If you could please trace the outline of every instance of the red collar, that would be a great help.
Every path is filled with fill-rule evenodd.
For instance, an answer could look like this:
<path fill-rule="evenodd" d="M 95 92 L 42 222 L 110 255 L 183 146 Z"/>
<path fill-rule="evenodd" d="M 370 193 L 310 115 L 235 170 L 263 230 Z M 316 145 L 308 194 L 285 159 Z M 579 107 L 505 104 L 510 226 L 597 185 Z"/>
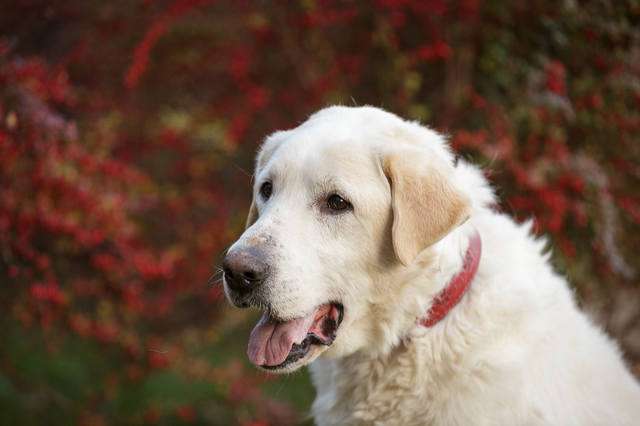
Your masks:
<path fill-rule="evenodd" d="M 418 323 L 426 327 L 430 327 L 434 325 L 444 318 L 448 313 L 461 299 L 467 290 L 477 271 L 482 251 L 482 242 L 479 234 L 476 230 L 473 235 L 469 238 L 469 244 L 465 254 L 462 270 L 455 275 L 448 284 L 434 299 L 434 301 L 426 316 Z"/>

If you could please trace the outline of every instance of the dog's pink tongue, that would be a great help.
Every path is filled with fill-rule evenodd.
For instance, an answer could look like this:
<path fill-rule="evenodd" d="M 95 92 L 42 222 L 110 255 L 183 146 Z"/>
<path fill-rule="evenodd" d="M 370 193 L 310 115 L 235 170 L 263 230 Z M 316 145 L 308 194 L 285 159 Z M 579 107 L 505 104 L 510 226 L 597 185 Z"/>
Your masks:
<path fill-rule="evenodd" d="M 257 366 L 267 365 L 268 366 L 276 366 L 285 361 L 294 343 L 301 343 L 304 339 L 314 320 L 315 313 L 312 313 L 307 316 L 284 322 L 276 322 L 271 319 L 264 313 L 251 333 L 249 340 L 247 353 L 250 361 Z"/>

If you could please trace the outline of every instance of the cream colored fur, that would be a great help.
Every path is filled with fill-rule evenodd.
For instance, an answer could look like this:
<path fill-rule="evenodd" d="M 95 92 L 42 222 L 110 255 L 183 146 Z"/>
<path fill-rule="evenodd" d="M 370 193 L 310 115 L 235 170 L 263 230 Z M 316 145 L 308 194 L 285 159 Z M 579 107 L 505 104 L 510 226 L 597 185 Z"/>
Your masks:
<path fill-rule="evenodd" d="M 312 311 L 315 306 L 332 301 L 344 303 L 345 315 L 334 344 L 327 349 L 318 348 L 292 370 L 309 363 L 317 395 L 311 411 L 318 425 L 382 424 L 388 425 L 640 425 L 640 387 L 624 365 L 617 346 L 578 309 L 566 280 L 551 268 L 544 241 L 533 238 L 529 224 L 521 225 L 493 209 L 494 193 L 478 168 L 454 159 L 444 139 L 431 130 L 375 108 L 330 107 L 319 112 L 297 128 L 269 136 L 258 157 L 254 195 L 267 178 L 273 182 L 273 196 L 266 202 L 255 195 L 246 231 L 233 247 L 271 241 L 274 279 L 267 284 L 264 296 L 279 319 L 295 318 Z M 418 325 L 436 295 L 460 268 L 470 234 L 476 229 L 482 237 L 483 249 L 478 272 L 465 296 L 442 321 L 429 329 Z M 336 191 L 353 203 L 353 212 L 329 216 L 322 210 L 326 195 Z"/>

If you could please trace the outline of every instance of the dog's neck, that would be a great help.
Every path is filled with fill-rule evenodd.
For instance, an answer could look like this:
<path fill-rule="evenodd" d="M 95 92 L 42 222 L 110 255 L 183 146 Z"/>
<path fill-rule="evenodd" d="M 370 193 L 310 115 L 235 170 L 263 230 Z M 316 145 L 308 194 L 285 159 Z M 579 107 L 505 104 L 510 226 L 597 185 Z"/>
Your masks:
<path fill-rule="evenodd" d="M 481 238 L 476 229 L 469 238 L 469 243 L 464 258 L 463 264 L 461 269 L 438 294 L 435 298 L 425 317 L 420 320 L 419 324 L 425 327 L 431 327 L 440 321 L 455 307 L 465 294 L 474 278 L 478 269 L 482 250 Z"/>
<path fill-rule="evenodd" d="M 406 401 L 410 406 L 419 395 L 421 407 L 427 411 L 432 409 L 423 402 L 436 398 L 430 393 L 441 390 L 435 385 L 450 375 L 452 365 L 461 365 L 465 353 L 470 348 L 487 340 L 485 332 L 478 332 L 475 311 L 468 306 L 475 291 L 472 282 L 479 268 L 481 245 L 479 234 L 470 222 L 461 226 L 420 256 L 413 265 L 397 275 L 394 286 L 377 287 L 388 291 L 378 297 L 386 297 L 386 303 L 378 305 L 390 308 L 373 310 L 369 315 L 381 321 L 374 323 L 373 338 L 366 348 L 344 356 L 319 358 L 311 367 L 314 384 L 322 398 L 316 399 L 313 410 L 317 418 L 345 415 L 345 419 L 361 408 L 363 412 L 371 411 L 373 418 L 377 415 L 384 417 L 378 410 L 385 410 L 388 406 L 375 404 L 375 393 L 384 393 L 389 386 L 400 401 Z M 418 365 L 421 371 L 419 383 L 413 376 L 387 377 L 384 371 L 416 371 L 400 368 L 408 365 Z M 450 292 L 459 293 L 448 302 L 438 301 L 439 296 Z M 451 339 L 464 337 L 465 345 L 455 345 Z M 441 314 L 433 313 L 441 303 L 445 308 Z M 419 323 L 430 319 L 431 326 L 424 326 Z M 451 286 L 461 286 L 455 292 Z M 397 306 L 404 306 L 403 311 L 398 311 Z M 421 386 L 420 392 L 415 391 L 417 385 Z M 473 332 L 467 327 L 473 323 Z"/>
<path fill-rule="evenodd" d="M 435 385 L 451 374 L 451 365 L 460 365 L 466 350 L 486 340 L 484 331 L 478 332 L 475 310 L 468 308 L 474 292 L 473 281 L 480 266 L 481 242 L 479 233 L 470 222 L 461 226 L 420 256 L 411 267 L 398 274 L 394 286 L 387 286 L 385 309 L 378 308 L 369 315 L 380 320 L 373 334 L 375 338 L 362 350 L 340 357 L 324 357 L 316 361 L 311 368 L 314 382 L 319 394 L 331 396 L 315 400 L 313 411 L 318 418 L 344 415 L 350 417 L 356 409 L 371 410 L 372 416 L 385 416 L 377 411 L 388 408 L 383 404 L 375 405 L 375 393 L 385 391 L 389 386 L 398 398 L 410 406 L 419 395 L 421 409 L 430 410 L 423 402 L 436 398 L 430 393 L 441 390 Z M 408 365 L 418 365 L 421 371 L 419 383 L 413 376 L 388 378 L 384 371 L 416 371 L 400 368 Z M 465 345 L 453 344 L 453 336 L 459 339 L 464 336 Z M 474 324 L 473 332 L 467 328 L 469 324 Z M 404 306 L 405 310 L 397 311 L 397 306 Z M 420 392 L 415 391 L 417 385 L 421 386 Z"/>
<path fill-rule="evenodd" d="M 443 239 L 425 251 L 408 267 L 390 269 L 373 287 L 376 291 L 369 300 L 370 305 L 366 318 L 377 318 L 375 322 L 366 322 L 367 332 L 360 335 L 356 334 L 352 341 L 357 341 L 361 347 L 360 352 L 369 356 L 384 356 L 400 344 L 402 340 L 417 334 L 421 335 L 430 330 L 439 329 L 442 324 L 457 316 L 456 311 L 469 295 L 464 291 L 450 301 L 456 301 L 446 305 L 445 315 L 439 315 L 437 321 L 432 321 L 432 327 L 425 327 L 419 324 L 438 302 L 439 296 L 451 290 L 446 290 L 460 272 L 467 269 L 475 271 L 479 269 L 479 265 L 465 266 L 465 258 L 472 236 L 478 231 L 468 222 L 452 232 Z M 345 356 L 352 352 L 336 352 L 328 354 L 332 358 Z M 470 276 L 464 287 L 466 291 L 474 278 Z"/>

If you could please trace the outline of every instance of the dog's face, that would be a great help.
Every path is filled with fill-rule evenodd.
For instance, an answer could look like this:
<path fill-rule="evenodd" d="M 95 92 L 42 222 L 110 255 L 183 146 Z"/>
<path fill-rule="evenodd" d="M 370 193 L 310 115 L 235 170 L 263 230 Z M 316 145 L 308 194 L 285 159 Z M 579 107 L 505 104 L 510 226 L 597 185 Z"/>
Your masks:
<path fill-rule="evenodd" d="M 384 281 L 413 262 L 418 254 L 436 242 L 466 218 L 469 203 L 450 180 L 452 173 L 451 156 L 435 133 L 377 109 L 334 107 L 320 112 L 294 130 L 274 133 L 263 145 L 256 164 L 253 200 L 245 232 L 230 248 L 224 262 L 224 285 L 227 298 L 238 307 L 255 306 L 265 311 L 251 335 L 248 350 L 249 359 L 260 368 L 275 372 L 292 371 L 308 363 L 327 350 L 335 356 L 350 354 L 375 340 L 374 314 L 390 290 Z"/>

